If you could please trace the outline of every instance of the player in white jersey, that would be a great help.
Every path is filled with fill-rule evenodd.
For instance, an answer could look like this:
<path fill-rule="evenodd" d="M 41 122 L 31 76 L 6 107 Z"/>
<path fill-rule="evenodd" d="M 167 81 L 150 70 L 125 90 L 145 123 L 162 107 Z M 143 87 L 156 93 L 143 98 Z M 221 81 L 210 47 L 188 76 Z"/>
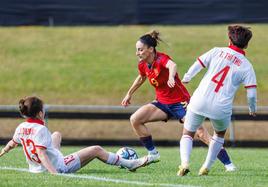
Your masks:
<path fill-rule="evenodd" d="M 12 139 L 8 143 L 0 152 L 0 157 L 7 153 L 19 144 L 23 146 L 24 153 L 29 166 L 29 172 L 38 173 L 45 171 L 52 173 L 72 173 L 78 170 L 87 164 L 92 160 L 96 158 L 107 164 L 125 167 L 132 171 L 147 164 L 148 158 L 144 157 L 134 160 L 126 160 L 113 153 L 108 152 L 99 146 L 92 146 L 88 147 L 64 157 L 60 151 L 61 135 L 59 132 L 50 133 L 44 122 L 43 101 L 36 97 L 29 97 L 20 100 L 19 107 L 21 115 L 26 118 L 26 122 L 21 123 L 17 128 Z"/>
<path fill-rule="evenodd" d="M 224 142 L 224 135 L 230 123 L 232 111 L 232 105 L 235 94 L 241 83 L 247 90 L 247 95 L 249 107 L 249 115 L 256 116 L 256 77 L 252 66 L 245 56 L 244 50 L 252 36 L 252 32 L 246 27 L 236 25 L 228 27 L 228 34 L 230 41 L 229 47 L 214 48 L 199 57 L 184 76 L 182 82 L 187 83 L 203 68 L 207 68 L 207 71 L 193 95 L 188 106 L 184 125 L 183 134 L 180 143 L 181 164 L 179 168 L 178 175 L 183 176 L 189 172 L 189 160 L 192 148 L 192 141 L 196 131 L 203 122 L 205 118 L 209 118 L 212 123 L 214 130 L 214 134 L 210 141 L 208 153 L 205 161 L 199 172 L 199 175 L 207 175 L 219 152 Z"/>

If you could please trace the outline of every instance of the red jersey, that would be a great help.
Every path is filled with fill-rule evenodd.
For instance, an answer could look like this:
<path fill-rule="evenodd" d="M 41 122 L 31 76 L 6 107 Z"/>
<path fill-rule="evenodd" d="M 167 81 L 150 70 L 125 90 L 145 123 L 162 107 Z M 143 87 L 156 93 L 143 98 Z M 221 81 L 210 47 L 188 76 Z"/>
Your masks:
<path fill-rule="evenodd" d="M 189 101 L 190 99 L 190 95 L 187 90 L 181 82 L 177 73 L 176 73 L 175 77 L 175 81 L 176 83 L 174 87 L 170 88 L 167 83 L 169 78 L 169 72 L 168 68 L 166 68 L 167 61 L 171 59 L 170 58 L 169 56 L 163 53 L 157 52 L 156 55 L 157 55 L 154 61 L 150 66 L 147 62 L 143 60 L 139 62 L 138 66 L 139 72 L 141 76 L 147 76 L 149 81 L 151 85 L 155 87 L 156 97 L 156 99 L 160 102 L 164 104 L 172 104 L 180 102 Z"/>

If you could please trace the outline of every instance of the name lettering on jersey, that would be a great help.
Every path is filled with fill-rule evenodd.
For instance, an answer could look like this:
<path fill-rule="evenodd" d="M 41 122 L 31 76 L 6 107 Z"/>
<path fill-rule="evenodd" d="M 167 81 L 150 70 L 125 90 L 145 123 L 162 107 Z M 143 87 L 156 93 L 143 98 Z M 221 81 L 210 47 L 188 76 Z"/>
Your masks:
<path fill-rule="evenodd" d="M 232 62 L 234 64 L 238 66 L 240 66 L 242 62 L 241 60 L 234 55 L 223 51 L 222 50 L 219 56 L 219 57 L 227 60 Z"/>
<path fill-rule="evenodd" d="M 34 133 L 34 129 L 32 128 L 21 128 L 19 133 L 25 135 L 33 135 Z"/>

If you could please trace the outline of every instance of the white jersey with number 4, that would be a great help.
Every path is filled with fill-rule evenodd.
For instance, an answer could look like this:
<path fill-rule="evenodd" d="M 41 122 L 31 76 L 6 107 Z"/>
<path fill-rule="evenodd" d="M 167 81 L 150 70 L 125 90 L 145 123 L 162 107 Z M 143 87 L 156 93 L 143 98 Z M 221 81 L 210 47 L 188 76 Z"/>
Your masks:
<path fill-rule="evenodd" d="M 198 58 L 199 63 L 205 68 L 207 68 L 207 71 L 200 83 L 198 87 L 191 98 L 190 103 L 188 108 L 193 112 L 207 117 L 213 119 L 222 119 L 231 116 L 232 112 L 232 105 L 235 94 L 241 83 L 246 87 L 244 88 L 256 87 L 256 78 L 255 73 L 251 64 L 245 56 L 245 52 L 235 46 L 229 46 L 220 48 L 216 47 L 212 49 Z"/>
<path fill-rule="evenodd" d="M 46 152 L 53 166 L 58 170 L 60 170 L 60 168 L 64 168 L 64 158 L 61 152 L 53 147 L 52 142 L 51 134 L 46 126 L 45 126 L 43 121 L 35 119 L 27 119 L 27 121 L 20 124 L 17 128 L 13 137 L 13 141 L 18 144 L 22 144 L 24 152 L 26 159 L 28 163 L 30 172 L 32 172 L 36 173 L 46 171 L 46 168 L 42 165 L 38 155 L 36 152 L 36 148 L 40 147 L 46 149 Z"/>

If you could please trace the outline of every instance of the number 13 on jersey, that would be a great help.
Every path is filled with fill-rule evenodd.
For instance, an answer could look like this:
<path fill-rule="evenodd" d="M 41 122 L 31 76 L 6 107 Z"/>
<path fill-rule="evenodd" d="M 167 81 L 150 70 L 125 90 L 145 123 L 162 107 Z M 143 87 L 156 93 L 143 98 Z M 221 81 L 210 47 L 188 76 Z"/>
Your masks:
<path fill-rule="evenodd" d="M 217 85 L 214 91 L 217 93 L 222 86 L 224 85 L 223 83 L 230 69 L 230 66 L 225 66 L 225 67 L 213 76 L 211 80 L 212 81 L 217 84 Z"/>

